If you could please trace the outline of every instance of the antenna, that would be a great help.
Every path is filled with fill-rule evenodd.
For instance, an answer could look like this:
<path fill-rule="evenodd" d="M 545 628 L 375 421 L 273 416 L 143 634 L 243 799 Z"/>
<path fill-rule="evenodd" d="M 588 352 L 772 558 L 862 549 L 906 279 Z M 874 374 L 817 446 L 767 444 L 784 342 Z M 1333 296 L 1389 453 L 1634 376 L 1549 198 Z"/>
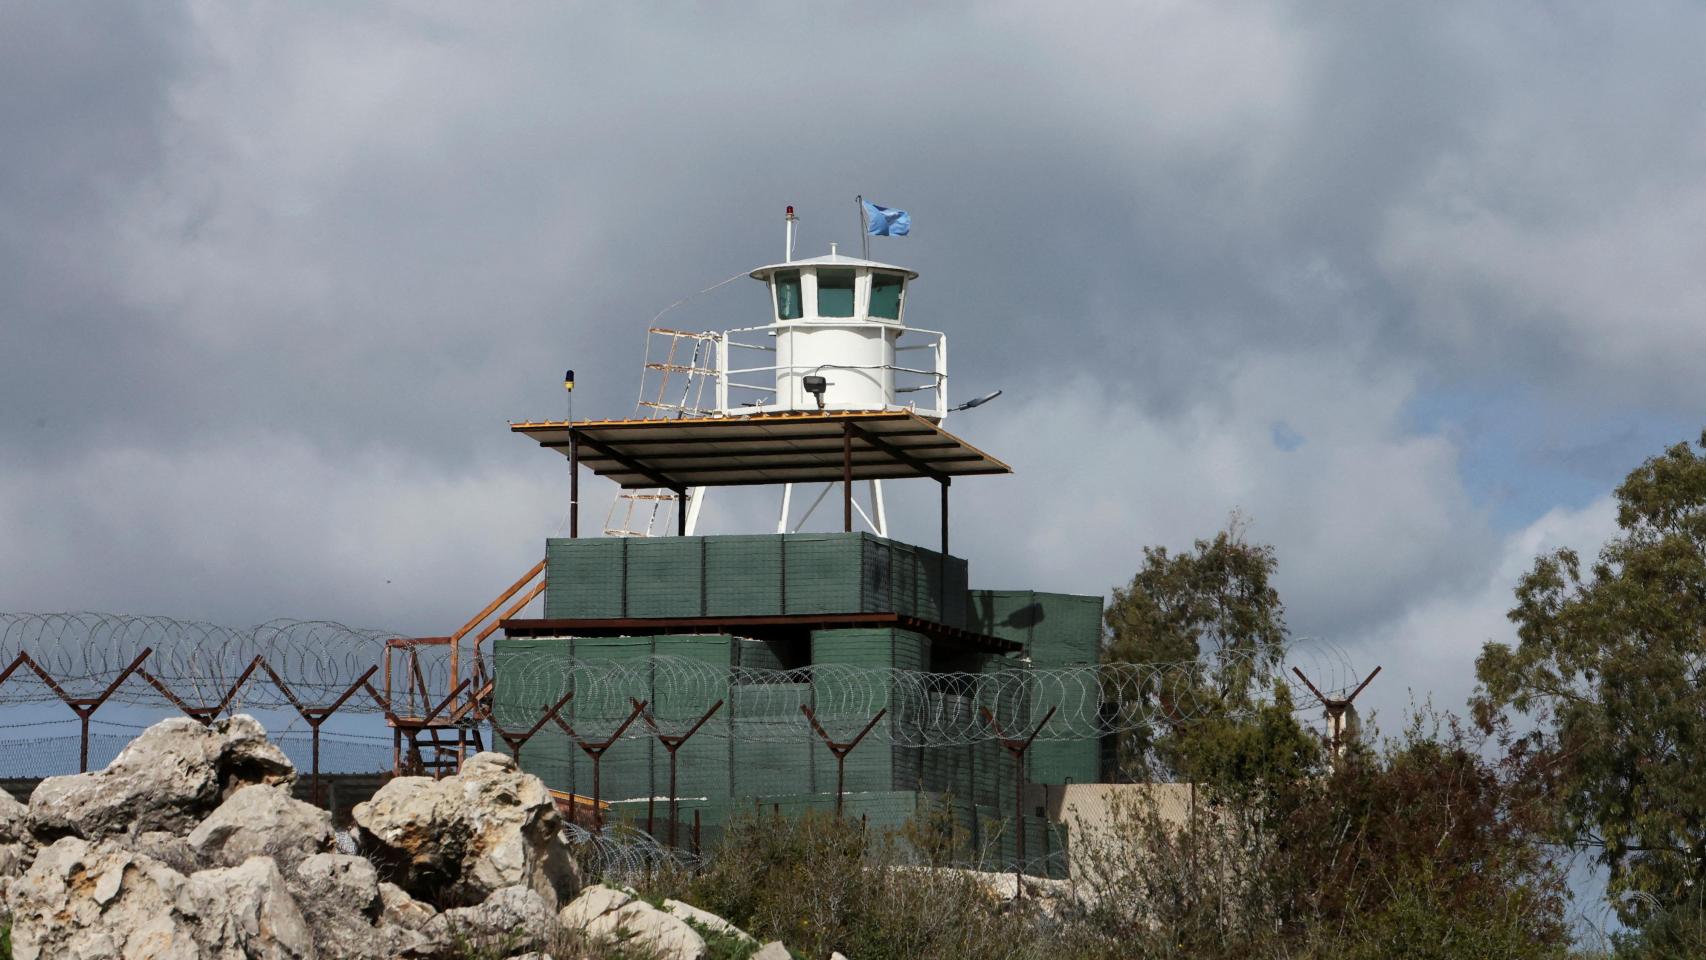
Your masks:
<path fill-rule="evenodd" d="M 795 237 L 797 217 L 793 206 L 789 204 L 786 208 L 786 248 L 784 262 L 792 262 L 793 254 L 795 247 Z"/>
<path fill-rule="evenodd" d="M 1329 746 L 1335 760 L 1342 755 L 1345 724 L 1345 715 L 1356 698 L 1381 671 L 1382 667 L 1376 666 L 1374 670 L 1346 696 L 1342 698 L 1332 698 L 1327 696 L 1309 680 L 1298 667 L 1293 667 L 1293 671 L 1322 704 L 1326 711 L 1329 727 Z"/>

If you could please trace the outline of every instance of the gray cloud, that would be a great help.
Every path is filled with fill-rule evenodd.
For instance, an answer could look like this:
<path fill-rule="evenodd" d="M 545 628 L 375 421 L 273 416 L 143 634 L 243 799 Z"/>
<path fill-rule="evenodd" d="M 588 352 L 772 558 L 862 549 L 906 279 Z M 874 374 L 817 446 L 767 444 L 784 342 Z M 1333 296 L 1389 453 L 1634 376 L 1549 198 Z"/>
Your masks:
<path fill-rule="evenodd" d="M 783 203 L 801 208 L 804 252 L 857 243 L 853 193 L 912 210 L 916 232 L 873 251 L 924 272 L 910 299 L 914 322 L 951 332 L 957 390 L 1008 393 L 953 426 L 1022 469 L 1016 478 L 958 485 L 961 546 L 985 581 L 1097 592 L 1129 577 L 1145 543 L 1187 544 L 1242 507 L 1278 549 L 1294 627 L 1347 642 L 1422 643 L 1426 622 L 1483 597 L 1516 543 L 1464 489 L 1452 424 L 1416 426 L 1408 411 L 1429 394 L 1515 383 L 1532 410 L 1601 404 L 1680 416 L 1699 405 L 1697 286 L 1701 72 L 1682 26 L 1700 13 L 1546 6 L 1393 8 L 1229 3 L 1107 7 L 1064 19 L 1032 5 L 659 11 L 640 5 L 576 8 L 115 6 L 74 14 L 57 5 L 9 6 L 0 18 L 0 339 L 8 374 L 0 383 L 0 607 L 98 606 L 244 620 L 290 613 L 437 630 L 526 566 L 562 510 L 562 462 L 506 434 L 503 419 L 558 413 L 560 369 L 580 371 L 579 412 L 620 416 L 632 407 L 645 320 L 678 297 L 776 257 Z M 712 329 L 759 320 L 758 288 L 742 281 L 672 312 L 671 324 Z M 718 495 L 712 529 L 763 528 L 771 504 L 751 493 Z M 896 489 L 897 533 L 933 540 L 932 497 Z M 1609 439 L 1587 428 L 1546 430 L 1545 448 L 1593 450 Z M 1508 483 L 1547 467 L 1539 444 L 1511 455 Z M 1276 422 L 1307 442 L 1279 450 Z"/>

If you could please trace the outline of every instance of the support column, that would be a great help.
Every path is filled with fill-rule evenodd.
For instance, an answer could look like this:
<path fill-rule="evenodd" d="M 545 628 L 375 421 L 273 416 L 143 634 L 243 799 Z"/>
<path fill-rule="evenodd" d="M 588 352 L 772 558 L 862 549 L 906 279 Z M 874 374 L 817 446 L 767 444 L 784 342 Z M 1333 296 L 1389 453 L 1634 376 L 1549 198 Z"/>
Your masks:
<path fill-rule="evenodd" d="M 940 508 L 941 530 L 941 553 L 944 558 L 949 554 L 949 489 L 952 477 L 944 476 L 940 480 Z"/>
<path fill-rule="evenodd" d="M 579 472 L 578 467 L 579 437 L 571 429 L 570 448 L 569 458 L 571 475 L 570 492 L 569 532 L 570 538 L 578 538 L 578 497 L 579 487 L 578 478 Z"/>
<path fill-rule="evenodd" d="M 687 529 L 687 519 L 689 504 L 689 495 L 686 487 L 677 487 L 674 491 L 677 497 L 678 506 L 677 517 L 677 536 L 685 536 Z"/>
<path fill-rule="evenodd" d="M 844 532 L 852 532 L 853 501 L 852 484 L 852 445 L 853 427 L 850 421 L 844 424 L 843 439 L 843 460 L 842 465 L 844 505 Z"/>
<path fill-rule="evenodd" d="M 940 479 L 941 548 L 939 558 L 939 585 L 938 610 L 945 612 L 947 608 L 946 599 L 948 586 L 946 577 L 950 545 L 949 538 L 949 489 L 951 482 L 951 477 L 944 475 Z"/>

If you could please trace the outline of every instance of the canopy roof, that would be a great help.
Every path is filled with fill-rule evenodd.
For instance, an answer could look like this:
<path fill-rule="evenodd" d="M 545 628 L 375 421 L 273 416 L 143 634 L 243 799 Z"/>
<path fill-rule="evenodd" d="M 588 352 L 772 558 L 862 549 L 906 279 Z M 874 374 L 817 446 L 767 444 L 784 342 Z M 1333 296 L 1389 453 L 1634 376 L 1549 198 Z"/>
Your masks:
<path fill-rule="evenodd" d="M 1011 468 L 911 411 L 766 414 L 715 418 L 512 423 L 510 428 L 568 456 L 577 440 L 579 463 L 629 489 L 702 487 L 925 477 L 941 480 L 957 476 L 1012 473 Z"/>

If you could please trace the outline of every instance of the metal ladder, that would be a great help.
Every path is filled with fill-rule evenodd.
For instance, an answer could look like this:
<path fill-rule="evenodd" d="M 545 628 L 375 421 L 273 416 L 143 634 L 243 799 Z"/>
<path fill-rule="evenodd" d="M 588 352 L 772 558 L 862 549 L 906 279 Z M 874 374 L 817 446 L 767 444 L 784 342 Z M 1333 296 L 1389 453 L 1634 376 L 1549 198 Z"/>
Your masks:
<path fill-rule="evenodd" d="M 684 419 L 717 416 L 714 388 L 707 407 L 706 388 L 716 383 L 720 334 L 712 332 L 689 332 L 655 327 L 648 330 L 646 355 L 635 419 Z M 672 510 L 682 509 L 675 492 L 660 488 L 648 490 L 623 490 L 618 493 L 607 516 L 603 532 L 608 536 L 647 537 L 672 529 Z M 662 358 L 654 361 L 654 353 Z"/>

